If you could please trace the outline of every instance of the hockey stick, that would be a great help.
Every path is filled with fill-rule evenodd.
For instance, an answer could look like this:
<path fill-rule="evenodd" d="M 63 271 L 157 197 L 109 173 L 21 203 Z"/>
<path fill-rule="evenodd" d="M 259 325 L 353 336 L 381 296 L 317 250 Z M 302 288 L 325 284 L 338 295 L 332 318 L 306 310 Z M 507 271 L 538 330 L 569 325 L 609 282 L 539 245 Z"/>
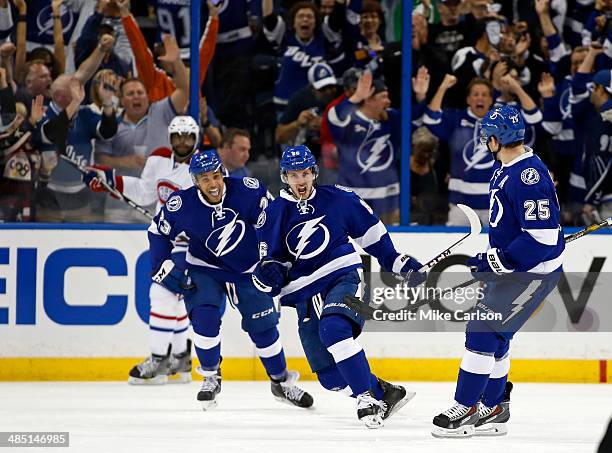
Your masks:
<path fill-rule="evenodd" d="M 482 228 L 480 220 L 474 210 L 467 206 L 462 204 L 456 204 L 464 213 L 468 219 L 470 226 L 470 232 L 426 263 L 423 266 L 419 271 L 427 271 L 434 267 L 439 262 L 448 256 L 449 256 L 453 249 L 454 249 L 463 242 L 470 237 L 480 234 Z"/>
<path fill-rule="evenodd" d="M 137 211 L 142 214 L 150 220 L 153 220 L 154 216 L 148 211 L 144 208 L 136 203 L 119 191 L 113 188 L 105 181 L 99 178 L 97 179 L 100 183 L 108 192 L 124 202 Z M 73 160 L 64 154 L 59 154 L 60 158 L 61 158 L 73 166 L 83 174 L 86 174 L 86 172 L 82 166 L 77 162 Z"/>
<path fill-rule="evenodd" d="M 612 216 L 600 222 L 592 225 L 577 232 L 564 237 L 564 241 L 566 244 L 582 237 L 586 235 L 606 227 L 612 227 Z M 374 312 L 377 309 L 365 304 L 359 299 L 348 294 L 344 299 L 345 303 L 360 314 L 368 319 L 372 319 Z M 457 289 L 469 286 L 479 281 L 478 279 L 471 279 L 449 289 L 449 292 L 453 292 Z M 415 311 L 422 306 L 428 304 L 433 301 L 428 299 L 412 306 L 409 311 Z"/>

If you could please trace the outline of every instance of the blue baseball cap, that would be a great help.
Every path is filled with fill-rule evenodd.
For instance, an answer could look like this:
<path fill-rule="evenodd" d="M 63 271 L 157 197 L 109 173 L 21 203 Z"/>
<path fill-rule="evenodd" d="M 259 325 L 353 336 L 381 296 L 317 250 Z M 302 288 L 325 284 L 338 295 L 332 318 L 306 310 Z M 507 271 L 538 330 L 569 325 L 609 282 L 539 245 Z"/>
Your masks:
<path fill-rule="evenodd" d="M 319 90 L 327 86 L 333 85 L 337 85 L 337 80 L 332 69 L 328 64 L 324 63 L 317 63 L 310 67 L 307 74 L 309 83 L 317 90 Z"/>
<path fill-rule="evenodd" d="M 601 70 L 595 73 L 592 80 L 596 84 L 602 85 L 608 93 L 612 94 L 612 70 L 608 69 L 609 70 Z"/>

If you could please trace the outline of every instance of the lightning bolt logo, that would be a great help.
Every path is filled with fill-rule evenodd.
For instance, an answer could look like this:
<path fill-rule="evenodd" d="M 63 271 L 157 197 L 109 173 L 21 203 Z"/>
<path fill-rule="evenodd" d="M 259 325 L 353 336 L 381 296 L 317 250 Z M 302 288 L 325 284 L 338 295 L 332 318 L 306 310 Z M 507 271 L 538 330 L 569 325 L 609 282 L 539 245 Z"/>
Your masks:
<path fill-rule="evenodd" d="M 219 236 L 219 242 L 215 251 L 215 256 L 220 256 L 222 251 L 224 250 L 230 239 L 232 234 L 236 227 L 236 217 L 231 222 L 224 226 Z"/>
<path fill-rule="evenodd" d="M 389 167 L 392 163 L 394 154 L 392 145 L 389 141 L 390 134 L 386 134 L 380 137 L 379 137 L 374 140 L 369 153 L 364 162 L 361 158 L 361 153 L 358 153 L 357 158 L 357 162 L 361 169 L 360 175 L 368 171 L 373 172 L 383 171 Z M 383 163 L 377 166 L 375 166 L 380 159 L 382 154 L 388 146 L 389 148 L 389 158 Z"/>
<path fill-rule="evenodd" d="M 242 239 L 245 233 L 245 225 L 243 221 L 238 219 L 238 217 L 236 213 L 229 209 L 224 209 L 224 211 L 228 211 L 232 214 L 226 217 L 232 218 L 227 224 L 213 230 L 208 237 L 206 241 L 206 247 L 217 257 L 221 257 L 229 253 L 236 248 Z M 231 242 L 232 238 L 236 238 L 232 244 Z M 213 219 L 214 219 L 215 213 L 213 213 Z M 213 228 L 214 226 L 214 220 L 213 221 Z"/>
<path fill-rule="evenodd" d="M 287 247 L 291 254 L 297 259 L 308 259 L 318 255 L 326 248 L 329 243 L 330 236 L 329 231 L 325 225 L 321 222 L 325 215 L 320 217 L 303 222 L 297 225 L 291 230 L 287 236 Z M 308 245 L 311 243 L 311 239 L 320 227 L 323 232 L 324 239 L 319 246 L 312 252 L 305 254 L 303 253 Z M 293 249 L 289 244 L 289 240 L 293 236 L 293 232 L 299 228 L 297 235 L 298 242 L 294 252 Z"/>
<path fill-rule="evenodd" d="M 527 303 L 533 300 L 532 297 L 536 290 L 542 283 L 539 279 L 531 282 L 524 292 L 519 295 L 512 303 L 513 306 L 511 307 L 510 314 L 502 323 L 502 325 L 506 324 L 506 323 L 524 309 Z"/>

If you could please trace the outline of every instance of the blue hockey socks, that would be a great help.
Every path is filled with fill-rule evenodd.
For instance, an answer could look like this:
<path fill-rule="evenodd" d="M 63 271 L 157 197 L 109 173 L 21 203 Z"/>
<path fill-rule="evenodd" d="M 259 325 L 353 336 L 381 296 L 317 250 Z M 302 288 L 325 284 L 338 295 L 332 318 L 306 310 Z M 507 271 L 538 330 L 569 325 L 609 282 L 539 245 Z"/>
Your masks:
<path fill-rule="evenodd" d="M 362 348 L 353 337 L 351 321 L 343 316 L 335 314 L 325 315 L 320 321 L 319 332 L 321 340 L 333 357 L 339 372 L 344 380 L 349 386 L 354 396 L 358 395 L 369 390 L 373 391 L 377 399 L 381 398 L 384 392 L 380 386 L 377 379 L 372 374 L 365 353 Z"/>
<path fill-rule="evenodd" d="M 459 403 L 465 406 L 471 407 L 478 402 L 486 387 L 490 375 L 493 370 L 495 362 L 493 355 L 484 355 L 487 353 L 477 353 L 466 349 L 461 365 L 458 377 L 455 395 L 455 400 Z"/>
<path fill-rule="evenodd" d="M 286 373 L 286 362 L 282 345 L 277 327 L 274 327 L 262 332 L 252 333 L 248 333 L 256 347 L 256 351 L 267 373 L 271 379 L 278 381 L 284 380 Z"/>
<path fill-rule="evenodd" d="M 482 401 L 485 406 L 489 407 L 493 407 L 500 403 L 504 398 L 507 379 L 510 366 L 510 360 L 507 353 L 503 358 L 496 360 L 493 370 L 490 376 L 483 394 Z"/>
<path fill-rule="evenodd" d="M 211 305 L 200 305 L 193 308 L 191 315 L 192 327 L 193 325 L 195 350 L 199 360 L 201 368 L 206 371 L 213 371 L 219 368 L 220 360 L 220 339 L 221 313 L 219 307 Z"/>

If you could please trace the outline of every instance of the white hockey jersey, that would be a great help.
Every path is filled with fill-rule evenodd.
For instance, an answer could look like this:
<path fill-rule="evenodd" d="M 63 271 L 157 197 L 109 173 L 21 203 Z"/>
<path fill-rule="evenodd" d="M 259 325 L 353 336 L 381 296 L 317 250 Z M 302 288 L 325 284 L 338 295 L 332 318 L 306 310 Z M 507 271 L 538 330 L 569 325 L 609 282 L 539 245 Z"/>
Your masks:
<path fill-rule="evenodd" d="M 157 201 L 156 213 L 158 212 L 173 192 L 194 186 L 189 171 L 189 161 L 178 163 L 174 160 L 174 155 L 171 149 L 163 147 L 153 151 L 146 161 L 145 166 L 140 177 L 123 176 L 123 193 L 136 203 L 145 206 Z"/>
<path fill-rule="evenodd" d="M 148 158 L 140 177 L 122 176 L 123 182 L 123 193 L 136 203 L 145 206 L 157 201 L 156 212 L 157 214 L 173 192 L 192 187 L 193 183 L 189 171 L 189 160 L 181 163 L 176 163 L 172 149 L 161 147 L 152 152 Z M 184 257 L 188 244 L 188 237 L 180 233 L 173 242 L 173 261 L 182 268 L 185 268 Z"/>

